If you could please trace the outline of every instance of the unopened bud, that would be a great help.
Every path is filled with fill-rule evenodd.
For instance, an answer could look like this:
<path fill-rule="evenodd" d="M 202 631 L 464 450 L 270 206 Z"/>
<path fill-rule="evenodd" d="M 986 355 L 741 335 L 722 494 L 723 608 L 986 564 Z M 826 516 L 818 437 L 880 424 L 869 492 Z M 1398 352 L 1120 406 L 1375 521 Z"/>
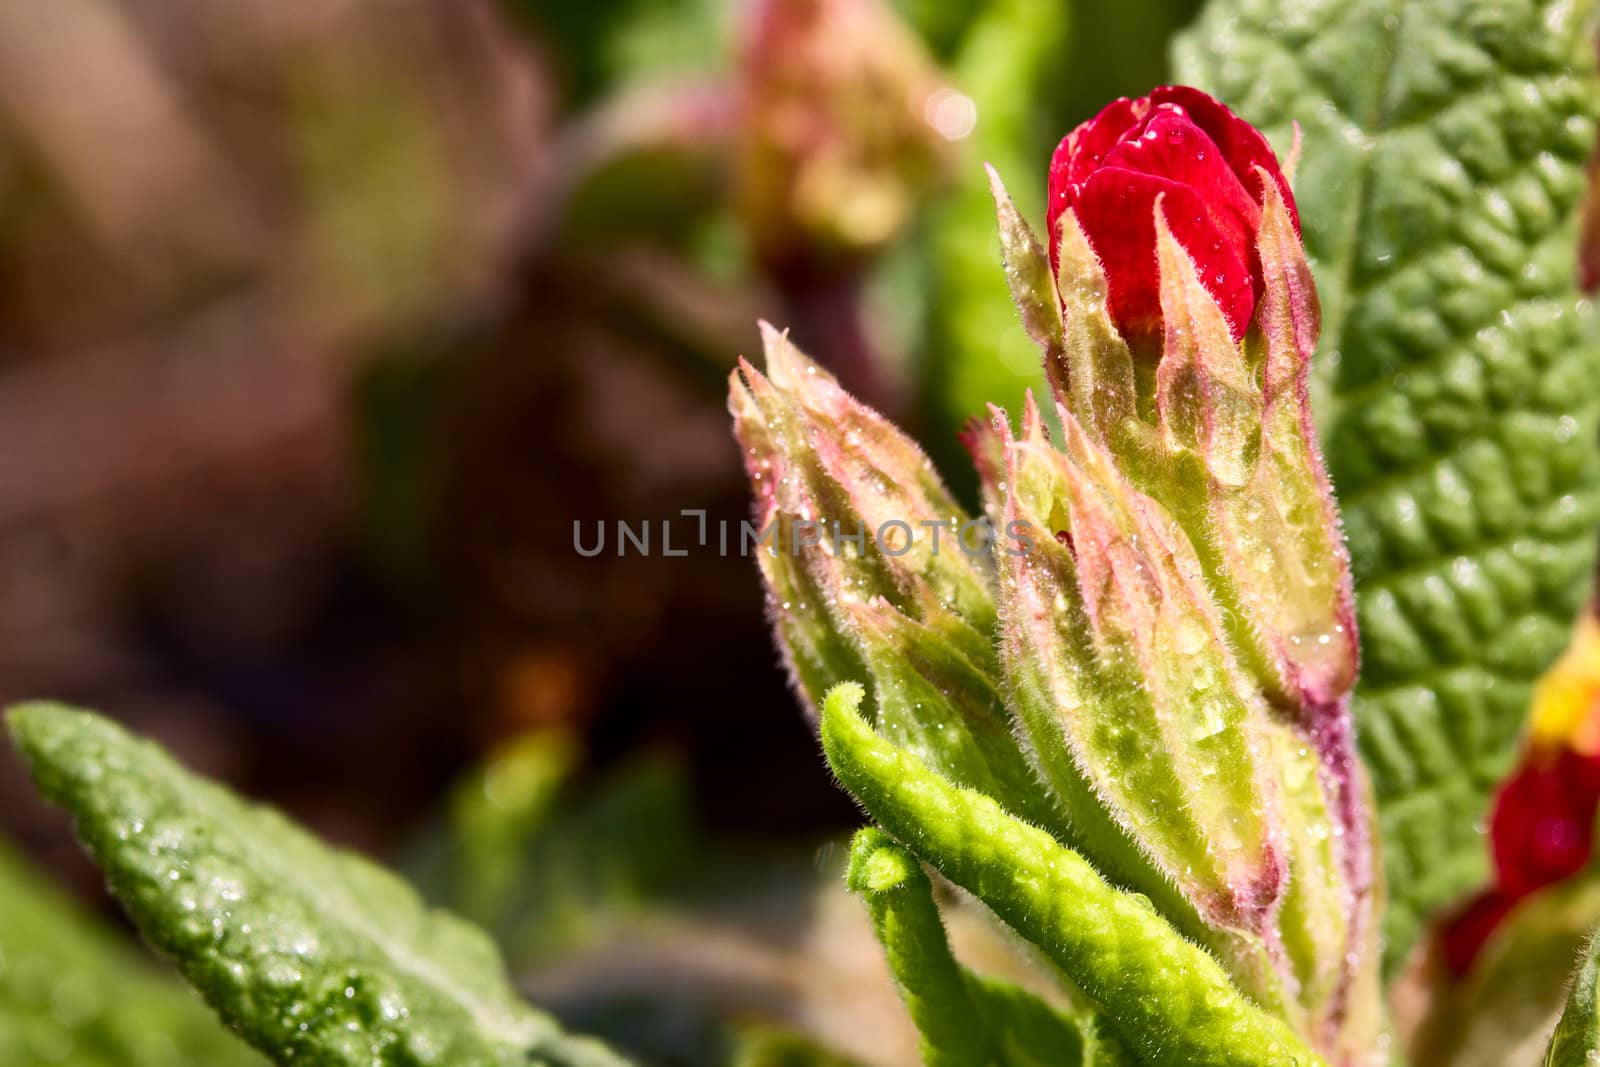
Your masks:
<path fill-rule="evenodd" d="M 1259 935 L 1268 929 L 1287 874 L 1278 791 L 1265 760 L 1267 711 L 1255 687 L 1231 654 L 1216 606 L 1207 594 L 1193 549 L 1158 503 L 1133 488 L 1066 412 L 1067 448 L 1059 451 L 1045 437 L 1030 405 L 1021 439 L 1006 442 L 1006 517 L 1050 532 L 1029 557 L 998 556 L 1005 623 L 1001 639 L 1005 668 L 1018 697 L 1019 713 L 1046 777 L 1064 798 L 1081 794 L 1080 779 L 1124 834 L 1211 924 Z"/>
<path fill-rule="evenodd" d="M 750 0 L 740 65 L 742 108 L 736 178 L 736 201 L 761 258 L 778 271 L 846 267 L 882 248 L 908 224 L 918 202 L 943 171 L 947 144 L 971 128 L 950 111 L 949 101 L 966 99 L 947 87 L 918 39 L 883 0 Z"/>
<path fill-rule="evenodd" d="M 987 553 L 969 549 L 975 523 L 952 499 L 921 450 L 885 418 L 848 395 L 831 376 L 795 349 L 786 336 L 764 325 L 766 374 L 745 363 L 731 380 L 730 407 L 755 494 L 757 519 L 777 532 L 758 555 L 776 631 L 802 702 L 813 712 L 825 690 L 840 681 L 870 681 L 878 724 L 956 782 L 988 792 L 1021 816 L 1046 825 L 1060 820 L 1040 790 L 1016 739 L 1001 691 L 993 637 L 996 621 Z M 841 529 L 866 531 L 859 540 L 818 533 Z"/>
<path fill-rule="evenodd" d="M 1168 87 L 1137 101 L 1118 101 L 1063 140 L 1050 173 L 1049 247 L 1043 249 L 994 180 L 1006 272 L 1030 334 L 1039 342 L 1067 431 L 1062 481 L 1034 506 L 1057 523 L 1089 621 L 1121 604 L 1146 603 L 1155 620 L 1179 603 L 1203 603 L 1204 643 L 1225 659 L 1232 691 L 1251 708 L 1249 747 L 1268 784 L 1260 786 L 1286 878 L 1265 907 L 1266 921 L 1257 932 L 1272 947 L 1283 988 L 1292 991 L 1305 1028 L 1337 1063 L 1370 1048 L 1377 1029 L 1377 957 L 1371 803 L 1354 746 L 1349 700 L 1359 662 L 1348 559 L 1310 411 L 1308 376 L 1320 318 L 1288 181 L 1261 135 L 1218 102 L 1194 90 Z M 1211 922 L 1237 926 L 1255 900 L 1212 857 L 1195 903 Z M 1137 675 L 1155 701 L 1181 684 L 1184 667 L 1170 642 L 1140 660 Z M 1136 655 L 1162 633 L 1125 607 L 1120 638 L 1101 625 L 1099 639 Z M 1040 576 L 1017 569 L 1016 585 L 1001 584 L 1008 642 L 1024 618 L 1010 598 Z M 1184 561 L 1182 586 L 1158 583 L 1164 555 Z M 1170 730 L 1153 741 L 1181 763 L 1193 759 Z M 1006 662 L 1037 672 L 1043 662 L 1032 652 Z M 1116 659 L 1099 650 L 1097 670 Z"/>

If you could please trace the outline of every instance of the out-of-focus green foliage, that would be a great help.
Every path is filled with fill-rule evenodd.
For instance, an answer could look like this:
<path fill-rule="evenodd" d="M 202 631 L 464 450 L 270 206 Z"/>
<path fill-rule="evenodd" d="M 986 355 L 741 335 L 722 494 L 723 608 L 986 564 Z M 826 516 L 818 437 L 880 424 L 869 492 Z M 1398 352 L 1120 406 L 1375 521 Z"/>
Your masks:
<path fill-rule="evenodd" d="M 1045 105 L 1059 121 L 1060 129 L 1046 131 L 1051 150 L 1070 127 L 1092 116 L 1113 99 L 1121 96 L 1138 97 L 1173 77 L 1167 46 L 1174 34 L 1191 22 L 1204 5 L 1204 0 L 1073 0 L 1070 6 L 1072 33 L 1065 56 L 1059 57 L 1051 69 L 1053 75 L 1045 89 Z"/>
<path fill-rule="evenodd" d="M 504 5 L 547 46 L 569 104 L 580 105 L 591 101 L 605 91 L 631 82 L 679 73 L 716 73 L 729 53 L 733 6 L 724 0 L 619 0 L 602 3 L 573 3 L 566 0 L 503 0 Z"/>
<path fill-rule="evenodd" d="M 428 112 L 426 99 L 413 87 L 399 80 L 372 79 L 371 83 L 332 91 L 311 78 L 294 100 L 289 131 L 304 184 L 304 196 L 312 240 L 311 268 L 337 286 L 345 316 L 357 309 L 403 316 L 421 306 L 439 282 L 440 265 L 450 262 L 448 217 L 451 175 L 437 137 L 436 118 Z"/>
<path fill-rule="evenodd" d="M 934 415 L 927 438 L 940 467 L 960 484 L 973 485 L 969 465 L 955 443 L 955 433 L 969 419 L 982 417 L 989 402 L 1020 410 L 1023 390 L 1043 383 L 1038 351 L 1021 326 L 1004 277 L 989 182 L 980 164 L 986 161 L 1005 174 L 1018 175 L 1026 207 L 1042 216 L 1045 164 L 1048 154 L 1034 105 L 1064 49 L 1068 33 L 1066 8 L 1053 0 L 1007 0 L 984 11 L 969 29 L 953 65 L 953 81 L 974 100 L 978 120 L 953 193 L 933 211 L 927 245 L 932 271 L 925 394 Z"/>
<path fill-rule="evenodd" d="M 137 958 L 112 932 L 47 883 L 0 840 L 0 1062 L 10 1067 L 43 1067 L 56 1064 L 91 1067 L 245 1067 L 263 1062 L 243 1043 L 227 1032 L 204 1004 L 176 980 Z"/>
<path fill-rule="evenodd" d="M 488 928 L 519 967 L 584 944 L 592 937 L 652 907 L 663 907 L 699 883 L 705 873 L 705 850 L 694 829 L 688 793 L 680 767 L 662 758 L 632 761 L 581 793 L 566 788 L 577 757 L 572 738 L 560 733 L 535 733 L 509 746 L 461 781 L 451 795 L 445 824 L 418 844 L 411 869 L 428 895 Z"/>
<path fill-rule="evenodd" d="M 491 922 L 523 876 L 529 874 L 526 851 L 531 839 L 544 829 L 558 792 L 571 771 L 575 755 L 571 738 L 563 732 L 535 732 L 490 760 L 456 789 L 450 803 L 450 819 L 459 852 L 452 879 L 458 911 L 479 921 Z"/>
<path fill-rule="evenodd" d="M 769 1027 L 748 1027 L 737 1037 L 729 1067 L 861 1067 L 857 1063 L 821 1047 L 803 1035 L 785 1029 Z"/>
<path fill-rule="evenodd" d="M 585 929 L 609 916 L 632 914 L 669 898 L 697 875 L 693 857 L 702 851 L 694 832 L 687 787 L 680 770 L 665 761 L 634 764 L 538 835 L 522 855 L 523 866 L 508 901 L 506 936 L 509 949 L 518 960 L 536 958 L 582 938 Z"/>
<path fill-rule="evenodd" d="M 357 513 L 368 563 L 382 579 L 386 592 L 396 601 L 414 608 L 439 596 L 437 569 L 429 564 L 440 477 L 443 409 L 459 365 L 444 359 L 429 345 L 390 348 L 368 367 L 353 389 L 353 440 L 360 477 Z"/>

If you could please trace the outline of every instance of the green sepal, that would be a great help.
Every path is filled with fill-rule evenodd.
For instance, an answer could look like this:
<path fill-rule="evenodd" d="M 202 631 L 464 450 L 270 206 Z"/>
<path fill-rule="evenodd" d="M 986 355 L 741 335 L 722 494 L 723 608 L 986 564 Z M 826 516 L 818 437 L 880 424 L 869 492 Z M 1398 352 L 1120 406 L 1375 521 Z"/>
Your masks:
<path fill-rule="evenodd" d="M 1584 949 L 1569 992 L 1565 1009 L 1554 1031 L 1544 1062 L 1545 1067 L 1592 1067 L 1600 1057 L 1600 936 L 1592 935 Z"/>
<path fill-rule="evenodd" d="M 1001 690 L 1000 671 L 990 636 L 978 634 L 952 613 L 932 606 L 920 623 L 881 598 L 846 609 L 871 674 L 878 729 L 901 745 L 915 751 L 955 783 L 987 793 L 1013 814 L 1059 833 L 1067 819 L 1040 785 L 1013 732 L 1013 718 Z"/>
<path fill-rule="evenodd" d="M 995 206 L 1003 267 L 1024 329 L 1043 353 L 1045 371 L 1057 394 L 1065 394 L 1068 373 L 1065 326 L 1047 251 L 1015 205 L 996 170 L 987 164 L 985 168 Z"/>

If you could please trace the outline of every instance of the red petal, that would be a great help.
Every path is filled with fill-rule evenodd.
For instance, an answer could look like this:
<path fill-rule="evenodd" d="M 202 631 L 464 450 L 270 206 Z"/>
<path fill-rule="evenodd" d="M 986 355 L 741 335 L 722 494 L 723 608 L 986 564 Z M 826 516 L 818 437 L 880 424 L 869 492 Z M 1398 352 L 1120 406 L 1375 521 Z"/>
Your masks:
<path fill-rule="evenodd" d="M 1600 801 L 1600 761 L 1565 748 L 1556 754 L 1529 754 L 1524 765 L 1505 782 L 1497 798 L 1491 822 L 1491 837 L 1499 888 L 1511 896 L 1521 896 L 1572 875 L 1585 866 L 1592 852 L 1591 830 Z"/>
<path fill-rule="evenodd" d="M 1049 170 L 1047 216 L 1051 267 L 1059 268 L 1055 237 L 1062 212 L 1074 209 L 1107 273 L 1114 318 L 1130 340 L 1147 340 L 1159 331 L 1158 280 L 1155 275 L 1153 223 L 1150 213 L 1156 193 L 1168 193 L 1167 210 L 1173 233 L 1196 263 L 1203 284 L 1221 306 L 1236 341 L 1244 335 L 1262 291 L 1256 245 L 1265 172 L 1278 185 L 1298 231 L 1299 221 L 1291 192 L 1271 148 L 1259 132 L 1214 98 L 1186 86 L 1165 86 L 1138 100 L 1118 99 L 1065 137 L 1054 152 Z"/>
<path fill-rule="evenodd" d="M 1168 202 L 1168 220 L 1174 234 L 1196 262 L 1203 283 L 1223 307 L 1236 341 L 1243 335 L 1261 291 L 1255 236 L 1260 224 L 1260 208 L 1208 136 L 1176 104 L 1161 104 L 1147 121 L 1140 137 L 1123 139 L 1106 157 L 1105 168 L 1141 171 L 1193 189 L 1224 248 L 1191 242 L 1192 237 L 1209 238 L 1207 226 L 1186 227 L 1177 212 L 1178 205 Z M 1250 291 L 1249 305 L 1230 309 L 1226 298 L 1240 290 Z M 1229 269 L 1238 263 L 1237 274 Z"/>
<path fill-rule="evenodd" d="M 1467 972 L 1486 941 L 1515 903 L 1511 897 L 1490 890 L 1479 896 L 1441 927 L 1439 944 L 1444 961 L 1452 973 L 1459 977 Z"/>
<path fill-rule="evenodd" d="M 1236 339 L 1241 336 L 1252 315 L 1257 298 L 1246 253 L 1254 244 L 1240 242 L 1234 232 L 1225 235 L 1195 189 L 1151 174 L 1103 167 L 1085 183 L 1075 206 L 1077 216 L 1107 275 L 1111 313 L 1119 328 L 1132 343 L 1159 343 L 1161 320 L 1155 246 L 1154 210 L 1158 196 L 1173 234 L 1195 262 L 1203 284 L 1220 305 Z"/>
<path fill-rule="evenodd" d="M 1256 128 L 1212 96 L 1191 87 L 1178 85 L 1157 87 L 1148 98 L 1153 105 L 1172 104 L 1181 108 L 1190 118 L 1219 148 L 1224 159 L 1258 204 L 1263 200 L 1263 190 L 1255 168 L 1260 167 L 1272 176 L 1289 210 L 1297 232 L 1300 226 L 1295 200 L 1275 154 L 1264 137 Z"/>
<path fill-rule="evenodd" d="M 1081 124 L 1064 137 L 1055 150 L 1049 168 L 1047 198 L 1047 244 L 1053 271 L 1058 268 L 1056 225 L 1061 214 L 1073 205 L 1083 185 L 1122 137 L 1134 129 L 1147 108 L 1143 100 L 1137 101 L 1124 97 L 1111 102 L 1093 118 Z"/>

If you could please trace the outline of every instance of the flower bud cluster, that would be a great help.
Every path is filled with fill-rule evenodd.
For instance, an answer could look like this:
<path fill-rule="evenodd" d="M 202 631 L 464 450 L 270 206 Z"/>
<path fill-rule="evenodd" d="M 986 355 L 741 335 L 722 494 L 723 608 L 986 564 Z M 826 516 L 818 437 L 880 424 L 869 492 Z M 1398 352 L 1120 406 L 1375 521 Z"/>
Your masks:
<path fill-rule="evenodd" d="M 1376 898 L 1370 797 L 1354 747 L 1349 698 L 1359 666 L 1351 582 L 1338 516 L 1312 424 L 1307 380 L 1320 316 L 1289 181 L 1261 135 L 1213 98 L 1171 86 L 1140 100 L 1119 100 L 1064 139 L 1050 170 L 1048 247 L 1041 244 L 993 177 L 1007 275 L 1026 327 L 1041 346 L 1054 403 L 1043 413 L 1030 397 L 1017 430 L 1000 410 L 968 434 L 992 532 L 990 561 L 877 538 L 840 552 L 803 522 L 968 521 L 913 443 L 768 330 L 766 377 L 745 364 L 734 378 L 732 408 L 762 518 L 776 518 L 791 544 L 804 535 L 810 553 L 762 555 L 776 628 L 807 706 L 838 680 L 870 680 L 880 732 L 915 749 L 949 777 L 1048 827 L 1222 958 L 1244 991 L 1285 1018 L 1333 1064 L 1368 1063 L 1380 1037 Z"/>

